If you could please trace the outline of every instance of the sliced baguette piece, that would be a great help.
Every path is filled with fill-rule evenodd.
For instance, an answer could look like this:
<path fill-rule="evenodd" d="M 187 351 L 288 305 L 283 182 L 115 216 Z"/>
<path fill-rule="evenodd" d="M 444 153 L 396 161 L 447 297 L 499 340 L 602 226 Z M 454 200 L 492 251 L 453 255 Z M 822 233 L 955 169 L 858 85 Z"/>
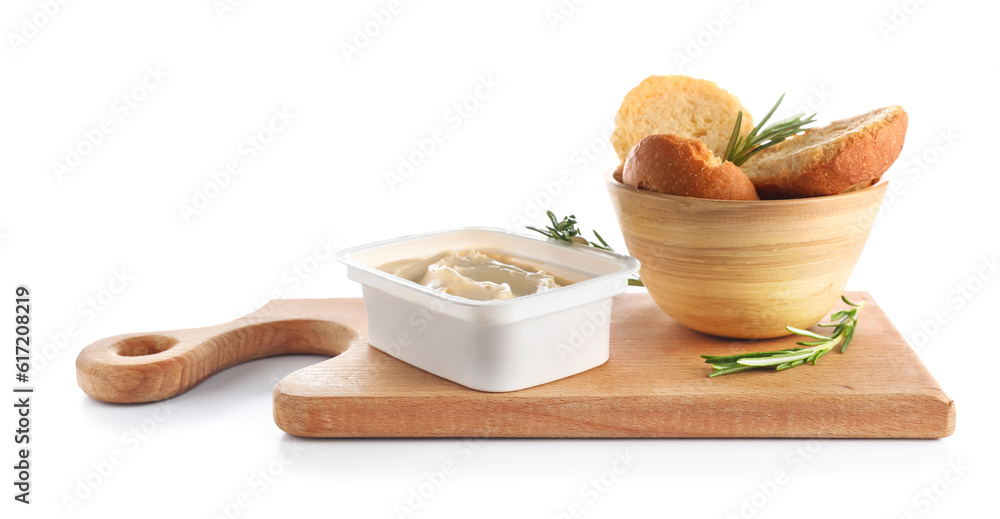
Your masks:
<path fill-rule="evenodd" d="M 882 175 L 897 158 L 903 146 L 908 120 L 906 112 L 900 106 L 890 106 L 834 122 L 822 128 L 813 129 L 759 152 L 741 165 L 742 170 L 750 179 L 762 199 L 797 198 L 830 195 L 863 188 L 878 182 Z"/>
<path fill-rule="evenodd" d="M 611 137 L 611 142 L 622 164 L 633 147 L 641 140 L 649 135 L 674 133 L 680 136 L 701 139 L 716 156 L 723 156 L 734 127 L 738 112 L 743 111 L 741 133 L 746 136 L 753 128 L 752 118 L 736 97 L 712 82 L 687 76 L 668 75 L 664 76 L 649 76 L 626 95 L 617 113 L 615 121 L 616 127 Z"/>
<path fill-rule="evenodd" d="M 705 143 L 700 140 L 672 134 L 659 134 L 645 137 L 631 150 L 626 159 L 622 175 L 622 182 L 633 187 L 672 195 L 725 200 L 757 200 L 758 196 L 753 185 L 742 171 L 730 161 L 723 162 L 709 150 Z"/>

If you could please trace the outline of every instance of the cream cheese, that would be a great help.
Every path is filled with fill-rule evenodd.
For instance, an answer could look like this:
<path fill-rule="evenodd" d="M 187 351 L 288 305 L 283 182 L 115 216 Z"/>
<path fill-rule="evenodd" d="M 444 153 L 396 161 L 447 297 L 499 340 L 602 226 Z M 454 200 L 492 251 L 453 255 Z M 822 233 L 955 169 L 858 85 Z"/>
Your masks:
<path fill-rule="evenodd" d="M 382 271 L 420 284 L 439 291 L 477 301 L 503 300 L 551 290 L 560 286 L 553 276 L 542 271 L 533 271 L 501 261 L 475 250 L 459 253 L 454 250 L 448 250 L 431 257 L 398 260 L 383 264 L 377 268 Z"/>

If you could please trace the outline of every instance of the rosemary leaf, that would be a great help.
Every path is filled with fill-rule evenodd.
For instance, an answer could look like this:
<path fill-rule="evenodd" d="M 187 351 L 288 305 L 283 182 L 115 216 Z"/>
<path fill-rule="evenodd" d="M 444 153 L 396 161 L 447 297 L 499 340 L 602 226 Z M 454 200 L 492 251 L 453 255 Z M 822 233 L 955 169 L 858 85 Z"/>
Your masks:
<path fill-rule="evenodd" d="M 527 229 L 537 232 L 549 238 L 568 243 L 577 243 L 591 246 L 595 248 L 611 252 L 615 252 L 612 248 L 597 231 L 592 231 L 599 242 L 586 240 L 578 228 L 576 218 L 573 214 L 559 220 L 552 211 L 546 211 L 547 216 L 552 224 L 544 230 L 531 226 L 526 226 Z M 628 285 L 633 286 L 645 286 L 640 278 L 636 276 L 628 279 Z"/>
<path fill-rule="evenodd" d="M 865 301 L 854 303 L 842 296 L 842 300 L 851 307 L 831 314 L 831 319 L 838 322 L 820 326 L 834 326 L 831 336 L 826 336 L 810 331 L 789 326 L 785 328 L 795 334 L 815 340 L 797 342 L 797 344 L 804 347 L 781 350 L 749 353 L 725 356 L 701 355 L 705 362 L 713 365 L 713 372 L 708 376 L 713 377 L 749 370 L 774 367 L 778 372 L 808 363 L 815 365 L 818 360 L 840 344 L 840 352 L 844 353 L 853 338 L 858 321 L 858 314 L 865 305 Z"/>
<path fill-rule="evenodd" d="M 744 139 L 739 134 L 742 124 L 743 115 L 741 110 L 737 115 L 735 126 L 725 152 L 724 158 L 737 166 L 741 165 L 757 153 L 803 131 L 805 126 L 814 122 L 816 113 L 807 117 L 801 113 L 766 126 L 767 122 L 775 112 L 784 98 L 783 93 L 768 113 L 753 129 Z"/>

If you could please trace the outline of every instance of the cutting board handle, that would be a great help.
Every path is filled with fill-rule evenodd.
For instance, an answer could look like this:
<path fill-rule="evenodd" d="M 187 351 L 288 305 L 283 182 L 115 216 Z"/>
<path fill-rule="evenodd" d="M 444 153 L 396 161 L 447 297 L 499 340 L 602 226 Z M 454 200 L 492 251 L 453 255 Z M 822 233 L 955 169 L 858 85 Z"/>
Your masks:
<path fill-rule="evenodd" d="M 336 356 L 347 350 L 351 343 L 359 339 L 359 333 L 349 326 L 322 319 L 289 319 L 286 312 L 274 312 L 271 319 L 267 306 L 256 312 L 226 324 L 202 328 L 150 333 L 127 334 L 102 339 L 86 347 L 77 358 L 76 365 L 78 383 L 85 393 L 98 400 L 119 403 L 137 403 L 161 400 L 186 392 L 217 372 L 244 362 L 263 357 L 286 354 L 318 354 Z"/>

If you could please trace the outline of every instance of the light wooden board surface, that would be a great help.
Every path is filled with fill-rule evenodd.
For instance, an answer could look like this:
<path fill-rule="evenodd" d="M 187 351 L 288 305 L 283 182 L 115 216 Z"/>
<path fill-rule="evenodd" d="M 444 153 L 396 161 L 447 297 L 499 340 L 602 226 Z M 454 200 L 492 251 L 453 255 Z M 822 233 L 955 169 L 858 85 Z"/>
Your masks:
<path fill-rule="evenodd" d="M 849 293 L 850 300 L 868 300 L 848 354 L 830 353 L 816 366 L 805 365 L 784 372 L 754 371 L 708 379 L 711 368 L 698 355 L 782 349 L 792 346 L 795 338 L 749 341 L 716 338 L 683 328 L 664 314 L 647 294 L 627 294 L 614 299 L 610 361 L 596 369 L 552 383 L 511 393 L 481 393 L 426 373 L 367 345 L 367 317 L 361 299 L 276 300 L 244 318 L 208 328 L 122 335 L 103 339 L 83 349 L 76 362 L 80 388 L 98 400 L 123 403 L 156 401 L 183 393 L 219 371 L 251 359 L 290 353 L 320 353 L 336 357 L 290 374 L 274 390 L 274 420 L 280 428 L 294 435 L 318 437 L 443 437 L 454 436 L 547 437 L 847 437 L 936 438 L 951 435 L 955 425 L 955 407 L 871 297 L 865 293 Z"/>
<path fill-rule="evenodd" d="M 711 368 L 698 355 L 781 349 L 793 346 L 794 338 L 748 341 L 715 338 L 681 327 L 664 314 L 647 294 L 627 294 L 616 298 L 613 313 L 611 355 L 608 363 L 582 374 L 548 384 L 510 393 L 482 393 L 436 377 L 391 357 L 365 344 L 366 319 L 361 299 L 299 300 L 274 301 L 265 310 L 287 319 L 328 318 L 360 331 L 347 349 L 337 357 L 298 371 L 281 380 L 274 391 L 274 419 L 280 428 L 294 435 L 319 437 L 677 437 L 941 438 L 954 432 L 955 406 L 868 293 L 847 293 L 850 300 L 867 299 L 855 337 L 846 355 L 834 350 L 817 363 L 781 372 L 754 371 L 708 379 Z"/>

